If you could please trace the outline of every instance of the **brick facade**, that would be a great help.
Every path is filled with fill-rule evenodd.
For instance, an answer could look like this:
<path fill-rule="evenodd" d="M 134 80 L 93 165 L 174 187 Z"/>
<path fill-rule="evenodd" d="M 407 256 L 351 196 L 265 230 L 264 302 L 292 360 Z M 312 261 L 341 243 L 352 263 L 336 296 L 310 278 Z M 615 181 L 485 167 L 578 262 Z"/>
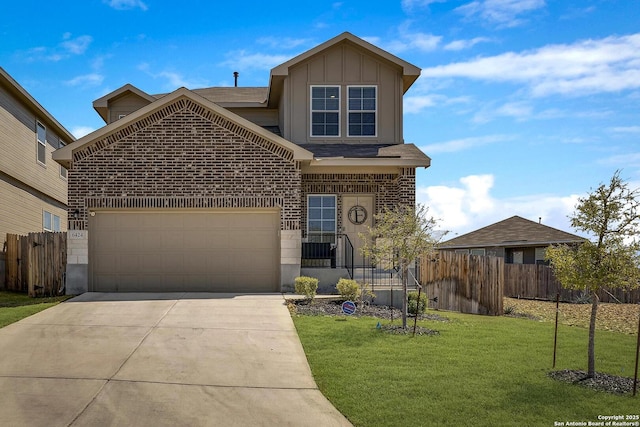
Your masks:
<path fill-rule="evenodd" d="M 290 152 L 187 100 L 178 100 L 148 118 L 138 121 L 119 131 L 116 136 L 111 135 L 74 154 L 73 168 L 69 175 L 69 212 L 79 211 L 79 219 L 72 222 L 72 229 L 87 229 L 87 211 L 91 208 L 220 208 L 229 207 L 266 208 L 281 207 L 281 230 L 300 230 L 300 191 L 301 173 Z"/>
<path fill-rule="evenodd" d="M 374 195 L 375 210 L 374 215 L 382 211 L 385 207 L 392 208 L 399 204 L 415 205 L 415 168 L 406 168 L 397 174 L 368 174 L 364 173 L 354 174 L 306 174 L 302 176 L 301 221 L 302 235 L 306 237 L 307 211 L 307 194 L 332 194 L 337 196 L 337 230 L 342 229 L 342 202 L 343 196 L 353 194 L 370 194 Z"/>

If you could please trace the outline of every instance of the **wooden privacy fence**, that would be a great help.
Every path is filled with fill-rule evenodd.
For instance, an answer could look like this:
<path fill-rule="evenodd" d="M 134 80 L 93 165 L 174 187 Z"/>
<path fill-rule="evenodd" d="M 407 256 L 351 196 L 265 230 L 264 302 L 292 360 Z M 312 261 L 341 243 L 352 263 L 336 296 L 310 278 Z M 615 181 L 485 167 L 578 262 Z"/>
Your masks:
<path fill-rule="evenodd" d="M 508 297 L 553 300 L 555 300 L 557 294 L 560 293 L 560 300 L 568 302 L 574 302 L 584 298 L 584 291 L 564 289 L 555 277 L 552 270 L 549 266 L 543 265 L 505 264 L 504 281 L 504 295 Z M 602 290 L 597 293 L 601 302 L 608 302 L 635 303 L 640 302 L 640 288 L 632 291 L 627 291 L 620 289 L 613 289 L 611 290 Z"/>
<path fill-rule="evenodd" d="M 441 309 L 476 314 L 503 315 L 504 273 L 504 262 L 503 258 L 464 254 L 447 251 L 441 251 L 436 254 L 423 256 L 420 261 L 420 281 L 429 299 L 437 297 L 438 301 L 433 307 Z"/>
<path fill-rule="evenodd" d="M 5 286 L 7 290 L 28 293 L 31 297 L 42 296 L 54 296 L 63 294 L 67 259 L 66 240 L 66 233 L 56 232 L 45 232 L 41 233 L 30 233 L 26 236 L 7 234 L 5 277 Z"/>

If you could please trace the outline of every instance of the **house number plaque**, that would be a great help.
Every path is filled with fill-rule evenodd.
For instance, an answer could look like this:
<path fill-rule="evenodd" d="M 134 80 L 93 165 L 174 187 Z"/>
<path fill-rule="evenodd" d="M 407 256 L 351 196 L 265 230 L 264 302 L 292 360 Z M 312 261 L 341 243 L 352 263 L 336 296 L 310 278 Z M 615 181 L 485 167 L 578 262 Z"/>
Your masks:
<path fill-rule="evenodd" d="M 348 218 L 350 222 L 356 225 L 362 224 L 366 221 L 367 217 L 367 211 L 364 207 L 359 205 L 356 205 L 349 209 L 348 214 Z"/>

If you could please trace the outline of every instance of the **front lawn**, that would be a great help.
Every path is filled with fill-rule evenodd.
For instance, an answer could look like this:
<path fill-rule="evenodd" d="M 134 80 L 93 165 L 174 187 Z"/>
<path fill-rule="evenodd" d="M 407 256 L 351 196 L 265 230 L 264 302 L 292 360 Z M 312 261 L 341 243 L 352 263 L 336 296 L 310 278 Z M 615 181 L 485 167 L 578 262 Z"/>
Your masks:
<path fill-rule="evenodd" d="M 72 297 L 69 296 L 52 297 L 42 298 L 31 298 L 25 294 L 6 291 L 0 291 L 0 328 L 32 315 L 36 313 L 58 304 L 59 303 Z"/>
<path fill-rule="evenodd" d="M 318 386 L 328 399 L 356 426 L 427 426 L 436 425 L 485 426 L 553 426 L 555 422 L 598 422 L 598 415 L 634 415 L 640 413 L 640 396 L 610 394 L 556 381 L 546 376 L 552 366 L 553 324 L 518 318 L 488 317 L 437 312 L 449 318 L 451 322 L 421 321 L 422 326 L 439 331 L 441 335 L 412 337 L 401 335 L 393 335 L 376 328 L 377 322 L 390 322 L 373 318 L 342 318 L 338 317 L 293 315 L 294 321 Z M 597 371 L 633 377 L 636 336 L 599 330 L 596 337 Z M 588 333 L 586 329 L 560 325 L 556 369 L 585 369 Z"/>

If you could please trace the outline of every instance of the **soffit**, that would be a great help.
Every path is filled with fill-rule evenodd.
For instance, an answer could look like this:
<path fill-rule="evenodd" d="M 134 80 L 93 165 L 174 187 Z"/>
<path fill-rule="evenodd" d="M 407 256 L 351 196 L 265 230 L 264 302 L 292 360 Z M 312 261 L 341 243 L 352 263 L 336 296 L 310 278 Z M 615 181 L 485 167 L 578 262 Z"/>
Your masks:
<path fill-rule="evenodd" d="M 112 101 L 129 93 L 133 94 L 151 103 L 157 99 L 134 86 L 130 84 L 127 84 L 98 99 L 93 102 L 93 107 L 107 124 L 109 120 L 109 103 Z"/>
<path fill-rule="evenodd" d="M 283 83 L 284 79 L 289 75 L 289 70 L 293 67 L 328 49 L 341 43 L 350 43 L 369 52 L 370 54 L 396 66 L 401 68 L 402 72 L 403 86 L 403 94 L 407 91 L 420 75 L 421 69 L 414 65 L 348 32 L 345 32 L 307 51 L 272 69 L 270 74 L 269 99 L 270 104 L 277 105 L 278 99 L 282 91 Z"/>
<path fill-rule="evenodd" d="M 67 141 L 74 141 L 76 138 L 61 124 L 15 80 L 0 66 L 0 85 L 6 88 L 6 90 L 14 96 L 28 108 L 34 111 L 39 120 L 44 122 L 47 127 L 53 128 L 58 135 Z"/>

